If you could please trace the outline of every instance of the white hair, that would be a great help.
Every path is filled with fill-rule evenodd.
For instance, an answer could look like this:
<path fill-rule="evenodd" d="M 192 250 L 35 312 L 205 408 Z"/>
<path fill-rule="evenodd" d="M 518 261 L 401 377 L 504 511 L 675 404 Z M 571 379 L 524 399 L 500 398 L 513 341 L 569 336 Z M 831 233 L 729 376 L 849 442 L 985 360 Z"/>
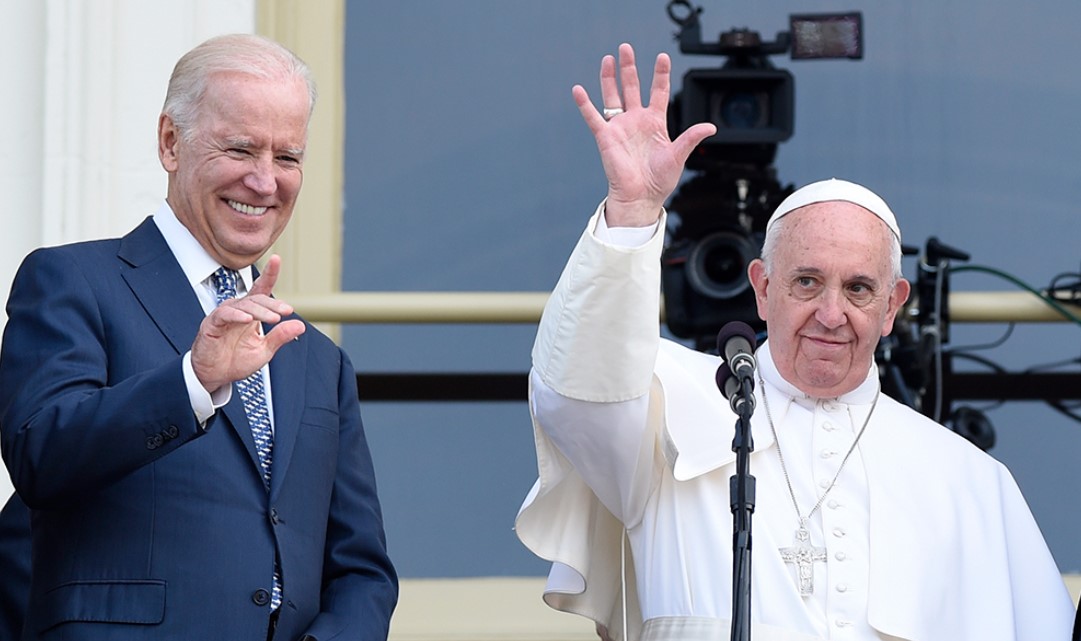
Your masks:
<path fill-rule="evenodd" d="M 183 137 L 189 141 L 194 137 L 197 120 L 210 78 L 216 74 L 234 72 L 266 79 L 302 79 L 307 86 L 309 97 L 309 118 L 314 108 L 317 95 L 315 84 L 309 67 L 290 50 L 269 38 L 252 34 L 230 34 L 210 38 L 179 58 L 171 75 L 162 112 L 171 118 Z"/>

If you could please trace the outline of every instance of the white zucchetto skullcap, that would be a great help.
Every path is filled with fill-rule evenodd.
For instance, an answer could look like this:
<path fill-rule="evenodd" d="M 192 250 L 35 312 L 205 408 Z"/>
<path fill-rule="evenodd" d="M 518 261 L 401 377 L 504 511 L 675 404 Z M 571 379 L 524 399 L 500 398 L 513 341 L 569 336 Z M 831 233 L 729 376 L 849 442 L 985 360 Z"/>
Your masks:
<path fill-rule="evenodd" d="M 785 198 L 772 215 L 766 225 L 767 232 L 777 220 L 797 209 L 811 204 L 832 201 L 846 201 L 862 207 L 881 219 L 889 228 L 900 242 L 901 237 L 900 230 L 894 214 L 883 199 L 865 187 L 848 181 L 833 178 L 812 183 L 800 188 Z"/>

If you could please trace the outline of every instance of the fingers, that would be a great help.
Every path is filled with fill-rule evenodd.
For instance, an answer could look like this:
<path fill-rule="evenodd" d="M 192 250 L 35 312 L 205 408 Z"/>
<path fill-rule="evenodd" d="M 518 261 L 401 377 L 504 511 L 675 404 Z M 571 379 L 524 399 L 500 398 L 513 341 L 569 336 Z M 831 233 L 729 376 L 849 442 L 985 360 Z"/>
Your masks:
<path fill-rule="evenodd" d="M 290 304 L 261 294 L 251 294 L 243 298 L 226 301 L 213 310 L 210 315 L 216 324 L 244 324 L 256 321 L 262 323 L 274 324 L 279 322 L 283 316 L 291 315 L 294 310 Z"/>
<path fill-rule="evenodd" d="M 594 108 L 585 89 L 576 84 L 572 92 L 576 103 L 586 122 L 595 133 L 608 118 L 599 114 L 601 110 L 611 110 L 616 109 L 629 111 L 641 108 L 643 104 L 641 98 L 641 88 L 633 46 L 623 42 L 618 49 L 618 69 L 616 56 L 606 55 L 601 59 L 600 76 L 601 104 L 599 108 Z M 658 111 L 662 114 L 666 113 L 670 92 L 671 59 L 666 53 L 660 53 L 656 60 L 649 98 L 649 108 Z"/>
<path fill-rule="evenodd" d="M 580 85 L 575 85 L 572 89 L 572 95 L 584 120 L 595 136 L 602 129 L 605 124 L 605 120 L 593 105 L 586 90 Z"/>
<path fill-rule="evenodd" d="M 618 49 L 618 81 L 615 56 L 607 55 L 602 58 L 600 74 L 600 83 L 603 108 L 631 110 L 642 106 L 639 80 L 633 48 L 628 43 L 622 43 Z"/>
<path fill-rule="evenodd" d="M 265 344 L 269 354 L 267 361 L 274 355 L 281 346 L 297 338 L 305 332 L 306 328 L 303 322 L 297 319 L 293 319 L 277 324 L 265 337 Z"/>
<path fill-rule="evenodd" d="M 263 270 L 261 270 L 259 277 L 254 282 L 249 295 L 256 294 L 262 294 L 268 296 L 272 295 L 273 290 L 279 275 L 281 267 L 281 259 L 279 255 L 275 254 L 270 256 Z"/>
<path fill-rule="evenodd" d="M 207 390 L 212 392 L 235 381 L 245 378 L 268 363 L 282 346 L 303 334 L 306 328 L 302 320 L 292 319 L 277 323 L 264 336 L 259 325 L 249 312 L 233 306 L 218 308 L 204 320 L 191 349 L 191 362 L 197 377 Z"/>
<path fill-rule="evenodd" d="M 201 325 L 191 350 L 191 361 L 197 377 L 210 392 L 237 380 L 241 380 L 268 363 L 280 347 L 304 334 L 305 324 L 297 319 L 282 321 L 283 317 L 293 313 L 293 307 L 286 302 L 273 298 L 272 293 L 281 270 L 281 258 L 273 254 L 245 297 L 224 301 L 208 314 Z M 264 324 L 273 327 L 264 335 L 262 328 Z"/>
<path fill-rule="evenodd" d="M 245 297 L 225 300 L 208 315 L 207 321 L 217 335 L 224 335 L 230 332 L 246 331 L 249 326 L 258 323 L 273 325 L 281 322 L 282 318 L 293 313 L 294 309 L 289 303 L 273 298 L 271 294 L 280 272 L 281 258 L 273 254 Z"/>
<path fill-rule="evenodd" d="M 669 57 L 666 53 L 660 53 L 657 57 L 655 64 L 649 100 L 649 107 L 654 110 L 660 110 L 661 114 L 666 113 L 669 100 L 670 90 L 670 83 L 671 61 Z"/>
<path fill-rule="evenodd" d="M 620 95 L 616 72 L 616 65 L 615 58 L 611 55 L 606 55 L 602 58 L 600 72 L 600 83 L 602 103 L 602 107 L 608 109 L 623 108 L 623 101 Z"/>
<path fill-rule="evenodd" d="M 281 317 L 293 313 L 292 305 L 271 297 L 281 270 L 281 257 L 275 253 L 269 259 L 247 295 L 243 298 L 231 300 L 225 305 L 229 307 L 247 312 L 251 315 L 246 321 L 257 320 L 261 322 L 276 323 L 280 321 Z"/>
<path fill-rule="evenodd" d="M 630 110 L 642 107 L 641 92 L 633 48 L 628 43 L 624 43 L 619 46 L 619 76 L 623 89 L 623 109 Z M 618 107 L 619 103 L 610 105 L 606 103 L 606 107 Z"/>

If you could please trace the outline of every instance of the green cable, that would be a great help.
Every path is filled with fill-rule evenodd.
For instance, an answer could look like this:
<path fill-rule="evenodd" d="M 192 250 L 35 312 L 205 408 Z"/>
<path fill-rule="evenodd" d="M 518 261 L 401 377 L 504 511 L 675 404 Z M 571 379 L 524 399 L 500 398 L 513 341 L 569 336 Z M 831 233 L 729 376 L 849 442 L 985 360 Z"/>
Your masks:
<path fill-rule="evenodd" d="M 1046 304 L 1076 324 L 1081 325 L 1081 318 L 1068 310 L 1056 300 L 1021 280 L 1005 272 L 994 268 L 978 265 L 964 265 L 956 267 L 950 266 L 949 273 L 970 271 L 983 272 L 1002 278 L 1035 295 L 1039 298 Z"/>

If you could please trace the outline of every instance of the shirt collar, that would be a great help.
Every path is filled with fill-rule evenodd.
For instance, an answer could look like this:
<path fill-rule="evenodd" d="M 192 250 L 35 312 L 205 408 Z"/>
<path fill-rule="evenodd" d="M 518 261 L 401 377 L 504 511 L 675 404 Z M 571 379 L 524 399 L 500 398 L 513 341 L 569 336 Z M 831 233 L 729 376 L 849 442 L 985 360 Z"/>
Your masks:
<path fill-rule="evenodd" d="M 167 202 L 163 201 L 161 205 L 153 215 L 153 219 L 192 287 L 201 286 L 222 265 L 208 253 L 185 226 L 180 222 Z M 245 292 L 250 291 L 253 279 L 251 266 L 247 266 L 238 271 Z"/>

